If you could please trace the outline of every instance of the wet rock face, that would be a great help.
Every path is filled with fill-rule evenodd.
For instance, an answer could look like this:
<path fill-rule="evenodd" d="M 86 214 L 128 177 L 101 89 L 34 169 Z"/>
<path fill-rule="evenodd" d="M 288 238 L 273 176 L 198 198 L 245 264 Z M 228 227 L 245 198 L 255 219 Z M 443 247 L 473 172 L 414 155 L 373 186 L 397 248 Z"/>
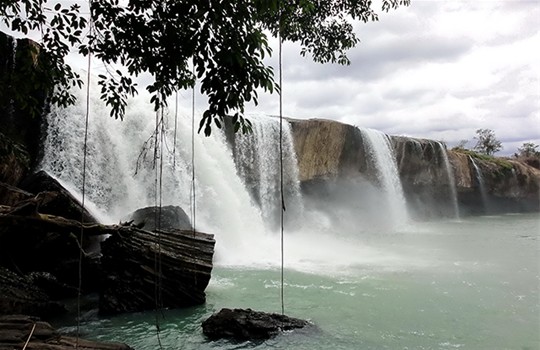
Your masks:
<path fill-rule="evenodd" d="M 16 39 L 0 31 L 0 130 L 4 135 L 22 148 L 26 152 L 27 170 L 33 169 L 37 164 L 41 155 L 41 132 L 45 114 L 47 110 L 46 97 L 48 93 L 41 85 L 45 81 L 44 74 L 46 75 L 46 65 L 43 61 L 44 56 L 39 54 L 40 48 L 38 44 L 28 39 Z M 36 108 L 33 116 L 26 106 L 14 100 L 14 93 L 30 99 Z"/>
<path fill-rule="evenodd" d="M 296 329 L 303 328 L 311 324 L 304 320 L 294 318 L 283 315 L 254 311 L 250 309 L 230 309 L 224 308 L 203 322 L 202 326 L 204 334 L 211 340 L 224 339 L 230 339 L 238 341 L 257 340 L 265 340 L 277 335 L 281 332 Z"/>
<path fill-rule="evenodd" d="M 134 226 L 118 226 L 109 238 L 102 242 L 102 252 L 101 265 L 103 273 L 101 284 L 99 307 L 101 314 L 115 314 L 148 310 L 159 308 L 177 308 L 203 304 L 205 300 L 205 290 L 210 280 L 215 242 L 213 235 L 191 231 L 172 230 L 152 232 L 139 229 Z"/>
<path fill-rule="evenodd" d="M 444 145 L 437 141 L 396 136 L 390 136 L 396 158 L 399 174 L 411 217 L 421 219 L 439 217 L 451 217 L 455 216 L 454 195 L 456 191 L 460 210 L 464 214 L 474 214 L 531 211 L 540 211 L 540 171 L 521 160 L 495 158 L 491 160 L 475 158 L 476 164 L 473 164 L 469 154 L 445 149 Z M 360 183 L 364 180 L 374 184 L 378 183 L 376 171 L 370 166 L 369 153 L 365 149 L 361 133 L 356 127 L 333 121 L 312 119 L 314 120 L 290 120 L 299 167 L 299 178 L 304 196 L 327 198 L 333 190 L 335 183 Z M 483 189 L 486 193 L 482 199 L 480 184 L 474 165 L 478 167 L 482 174 Z"/>
<path fill-rule="evenodd" d="M 298 162 L 299 172 L 299 181 L 323 180 L 328 179 L 333 180 L 339 177 L 355 176 L 367 170 L 365 155 L 362 139 L 358 129 L 353 126 L 333 121 L 312 119 L 314 120 L 290 120 Z"/>

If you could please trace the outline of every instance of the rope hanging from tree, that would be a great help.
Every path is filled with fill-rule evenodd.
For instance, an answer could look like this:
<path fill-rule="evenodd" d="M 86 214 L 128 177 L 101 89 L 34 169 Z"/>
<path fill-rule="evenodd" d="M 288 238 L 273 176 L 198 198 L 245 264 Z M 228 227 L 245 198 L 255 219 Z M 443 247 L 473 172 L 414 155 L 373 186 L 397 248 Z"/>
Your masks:
<path fill-rule="evenodd" d="M 82 191 L 81 208 L 81 220 L 80 218 L 81 227 L 79 237 L 79 249 L 78 272 L 77 306 L 77 321 L 76 340 L 75 349 L 79 348 L 80 327 L 81 311 L 82 280 L 82 261 L 84 252 L 83 251 L 83 240 L 84 234 L 83 227 L 84 221 L 85 203 L 86 181 L 87 146 L 88 140 L 89 117 L 90 113 L 90 94 L 91 72 L 91 63 L 92 55 L 89 49 L 87 65 L 86 98 L 85 125 L 83 148 L 82 182 L 82 186 L 81 193 Z M 92 17 L 90 13 L 89 28 L 90 35 L 92 34 L 93 26 Z M 91 9 L 91 1 L 88 2 Z"/>
<path fill-rule="evenodd" d="M 280 291 L 281 309 L 281 313 L 285 314 L 284 301 L 284 213 L 286 209 L 285 205 L 283 185 L 283 92 L 282 69 L 282 49 L 281 26 L 281 17 L 278 34 L 278 48 L 279 46 L 278 54 L 279 64 L 278 62 L 279 70 L 279 143 L 280 165 L 280 198 L 281 202 L 280 211 L 280 238 L 281 260 L 281 286 Z"/>

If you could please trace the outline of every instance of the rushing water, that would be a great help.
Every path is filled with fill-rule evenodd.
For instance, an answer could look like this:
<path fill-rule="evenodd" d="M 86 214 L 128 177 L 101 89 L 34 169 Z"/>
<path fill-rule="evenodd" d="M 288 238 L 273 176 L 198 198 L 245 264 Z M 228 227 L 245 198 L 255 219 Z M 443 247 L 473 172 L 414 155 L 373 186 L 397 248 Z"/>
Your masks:
<path fill-rule="evenodd" d="M 451 199 L 453 206 L 455 218 L 459 219 L 460 215 L 459 213 L 459 209 L 457 197 L 457 192 L 453 170 L 448 158 L 448 156 L 444 145 L 440 142 L 438 142 L 439 147 L 446 170 L 451 195 Z"/>
<path fill-rule="evenodd" d="M 192 167 L 196 168 L 197 229 L 216 234 L 215 266 L 205 305 L 181 310 L 168 310 L 158 315 L 161 330 L 160 337 L 165 349 L 236 349 L 240 348 L 321 349 L 536 349 L 539 341 L 539 220 L 537 215 L 523 215 L 469 218 L 458 221 L 446 221 L 400 225 L 376 225 L 407 215 L 393 156 L 384 135 L 371 131 L 367 137 L 381 184 L 352 183 L 324 206 L 308 206 L 293 228 L 285 227 L 285 302 L 287 315 L 312 320 L 315 326 L 305 330 L 284 334 L 264 343 L 208 342 L 201 333 L 200 322 L 221 307 L 246 307 L 266 311 L 280 312 L 279 272 L 280 252 L 279 235 L 266 225 L 260 208 L 270 211 L 272 197 L 276 197 L 276 170 L 257 155 L 236 155 L 245 165 L 237 168 L 223 135 L 215 132 L 212 138 L 196 137 L 195 142 L 195 163 L 191 162 L 191 120 L 180 117 L 176 149 L 169 115 L 163 152 L 163 205 L 173 204 L 187 208 L 191 205 Z M 116 222 L 135 209 L 157 203 L 156 170 L 150 158 L 139 157 L 142 144 L 153 134 L 155 115 L 151 107 L 134 100 L 123 123 L 110 119 L 106 110 L 94 99 L 90 123 L 86 197 L 102 221 Z M 82 104 L 62 110 L 54 108 L 49 116 L 43 166 L 76 194 L 82 179 L 82 144 L 84 108 Z M 125 342 L 140 350 L 158 348 L 154 312 L 129 314 L 111 318 L 98 318 L 91 309 L 83 318 L 82 329 L 87 337 Z M 255 120 L 255 131 L 261 140 L 242 142 L 275 158 L 276 121 Z M 292 202 L 301 200 L 295 173 L 290 133 L 285 126 L 285 163 Z M 389 212 L 374 204 L 382 192 L 389 204 Z M 248 172 L 255 177 L 254 183 L 265 188 L 246 188 Z M 61 324 L 70 332 L 72 319 Z M 449 178 L 453 179 L 446 157 Z M 254 166 L 247 170 L 245 162 Z M 333 216 L 319 208 L 334 212 Z"/>
<path fill-rule="evenodd" d="M 361 128 L 360 131 L 364 140 L 364 144 L 367 151 L 378 174 L 381 189 L 386 199 L 386 205 L 388 208 L 388 214 L 395 223 L 402 224 L 408 220 L 407 208 L 401 181 L 397 167 L 396 158 L 388 136 L 377 130 L 365 128 Z"/>
<path fill-rule="evenodd" d="M 484 212 L 487 213 L 489 212 L 488 207 L 488 199 L 482 172 L 481 170 L 475 162 L 473 157 L 469 156 L 469 159 L 474 168 L 476 177 L 478 184 L 479 189 L 481 196 L 483 208 Z"/>
<path fill-rule="evenodd" d="M 160 320 L 161 330 L 160 337 L 165 349 L 471 349 L 537 349 L 540 342 L 540 284 L 539 219 L 537 215 L 508 215 L 504 216 L 467 218 L 461 220 L 416 224 L 410 231 L 384 235 L 375 232 L 371 235 L 359 237 L 353 234 L 341 244 L 350 248 L 341 255 L 352 254 L 337 262 L 327 261 L 313 262 L 316 272 L 296 263 L 290 254 L 286 272 L 285 301 L 287 315 L 312 320 L 316 328 L 284 334 L 263 343 L 249 343 L 210 342 L 203 337 L 200 322 L 222 307 L 245 307 L 279 313 L 279 271 L 273 268 L 229 267 L 216 266 L 208 289 L 206 305 L 187 309 L 166 311 Z M 84 321 L 82 328 L 86 335 L 93 338 L 124 341 L 139 349 L 156 349 L 155 314 L 151 312 Z"/>

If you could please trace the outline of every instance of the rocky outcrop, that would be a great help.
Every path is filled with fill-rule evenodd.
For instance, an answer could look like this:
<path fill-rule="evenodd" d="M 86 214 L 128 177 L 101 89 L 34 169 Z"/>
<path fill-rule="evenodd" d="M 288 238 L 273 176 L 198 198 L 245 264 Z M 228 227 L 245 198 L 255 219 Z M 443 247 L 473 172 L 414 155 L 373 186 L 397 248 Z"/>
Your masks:
<path fill-rule="evenodd" d="M 132 220 L 133 225 L 143 228 L 148 231 L 153 231 L 157 229 L 164 230 L 191 230 L 193 229 L 189 218 L 185 212 L 181 207 L 169 205 L 171 206 L 155 207 L 149 207 L 138 209 L 130 215 L 130 220 Z"/>
<path fill-rule="evenodd" d="M 128 346 L 121 343 L 91 341 L 74 337 L 64 336 L 54 329 L 49 323 L 41 321 L 39 318 L 19 315 L 10 315 L 8 316 L 0 316 L 0 350 L 26 349 L 55 350 L 66 350 L 70 349 L 91 350 L 133 350 Z"/>
<path fill-rule="evenodd" d="M 314 119 L 310 120 L 298 120 L 290 119 L 291 129 L 293 134 L 294 144 L 298 162 L 300 181 L 304 183 L 320 180 L 331 180 L 345 176 L 354 176 L 367 170 L 366 160 L 362 139 L 358 129 L 352 126 L 334 121 Z"/>
<path fill-rule="evenodd" d="M 468 154 L 447 150 L 443 144 L 437 141 L 396 136 L 390 136 L 397 162 L 399 173 L 410 213 L 415 217 L 425 218 L 455 215 L 455 210 L 452 202 L 453 192 L 457 192 L 460 210 L 463 214 L 534 211 L 540 211 L 540 172 L 526 163 L 517 160 L 472 156 Z M 365 180 L 377 184 L 377 174 L 369 166 L 362 136 L 358 128 L 334 121 L 313 119 L 311 120 L 290 120 L 298 160 L 299 176 L 304 194 L 322 193 L 324 198 L 330 198 L 334 192 L 345 186 L 358 186 L 358 182 Z M 482 174 L 486 196 L 482 197 L 478 177 L 474 165 L 478 167 Z"/>
<path fill-rule="evenodd" d="M 203 332 L 210 340 L 225 339 L 231 339 L 236 341 L 257 340 L 264 340 L 275 336 L 282 332 L 306 327 L 311 323 L 284 315 L 261 312 L 254 311 L 250 309 L 229 309 L 225 308 L 210 317 L 202 323 Z"/>
<path fill-rule="evenodd" d="M 26 191 L 36 195 L 43 192 L 51 192 L 56 193 L 54 197 L 46 203 L 40 205 L 39 210 L 41 213 L 64 217 L 64 218 L 80 221 L 82 217 L 84 223 L 97 223 L 97 221 L 91 213 L 86 208 L 82 209 L 82 203 L 67 190 L 54 178 L 45 171 L 41 170 L 26 177 L 21 183 L 19 187 Z"/>
<path fill-rule="evenodd" d="M 64 306 L 57 302 L 53 301 L 45 292 L 35 285 L 30 277 L 22 276 L 5 268 L 0 265 L 0 315 L 21 314 L 37 316 L 45 318 L 54 317 L 66 312 Z"/>
<path fill-rule="evenodd" d="M 102 243 L 102 255 L 101 262 L 105 280 L 101 281 L 100 304 L 100 314 L 112 314 L 150 310 L 163 307 L 174 308 L 198 305 L 205 302 L 205 290 L 210 280 L 215 242 L 212 235 L 190 231 L 175 230 L 151 232 L 128 226 L 120 226 L 109 232 L 112 236 Z"/>
<path fill-rule="evenodd" d="M 11 160 L 10 164 L 16 164 L 20 167 L 20 171 L 11 173 L 21 175 L 19 179 L 36 166 L 41 156 L 40 152 L 41 132 L 44 121 L 42 117 L 47 108 L 46 103 L 47 92 L 45 86 L 50 79 L 47 74 L 47 65 L 41 58 L 39 45 L 30 39 L 15 39 L 0 31 L 0 83 L 0 129 L 2 134 L 10 140 L 13 146 L 22 156 L 18 156 L 18 161 Z M 6 181 L 1 178 L 2 166 L 0 165 L 0 181 L 17 186 L 17 181 Z M 5 155 L 2 151 L 2 141 L 0 135 L 0 164 L 7 164 L 1 160 Z"/>
<path fill-rule="evenodd" d="M 540 210 L 540 170 L 520 161 L 514 159 L 483 156 L 466 150 L 448 151 L 449 158 L 453 166 L 460 203 L 460 208 L 463 212 L 477 214 L 512 212 L 528 212 Z"/>
<path fill-rule="evenodd" d="M 0 211 L 0 265 L 24 275 L 34 272 L 44 272 L 49 273 L 57 278 L 59 282 L 71 287 L 74 297 L 79 281 L 79 259 L 81 246 L 85 253 L 82 257 L 82 271 L 85 277 L 82 286 L 84 291 L 92 291 L 99 286 L 96 282 L 100 274 L 99 265 L 99 255 L 94 246 L 96 241 L 90 237 L 85 235 L 80 243 L 81 226 L 78 222 L 59 217 L 38 213 L 33 202 L 23 204 L 15 207 L 2 207 Z"/>

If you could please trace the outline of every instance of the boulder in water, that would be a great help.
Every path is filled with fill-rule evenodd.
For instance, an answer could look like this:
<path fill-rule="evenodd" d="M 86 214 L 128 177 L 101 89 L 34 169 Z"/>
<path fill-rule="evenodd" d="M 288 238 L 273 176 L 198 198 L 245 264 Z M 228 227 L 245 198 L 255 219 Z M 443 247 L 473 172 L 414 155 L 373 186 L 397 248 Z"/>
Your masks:
<path fill-rule="evenodd" d="M 130 220 L 133 220 L 133 225 L 138 226 L 148 231 L 153 231 L 157 229 L 164 230 L 191 230 L 193 229 L 189 218 L 185 212 L 180 206 L 172 206 L 153 207 L 155 206 L 142 208 L 137 210 L 130 215 Z M 159 220 L 159 224 L 155 221 Z"/>
<path fill-rule="evenodd" d="M 254 340 L 263 340 L 268 339 L 284 331 L 302 328 L 310 324 L 308 321 L 294 318 L 284 315 L 254 311 L 250 309 L 231 309 L 225 308 L 213 315 L 202 323 L 203 332 L 209 339 L 214 340 L 225 338 L 239 341 Z"/>
<path fill-rule="evenodd" d="M 116 226 L 116 230 L 107 230 L 112 235 L 102 243 L 102 256 L 101 260 L 104 277 L 100 294 L 100 314 L 113 314 L 151 310 L 157 308 L 174 308 L 198 305 L 205 302 L 205 291 L 210 279 L 215 241 L 212 235 L 198 232 L 174 230 L 150 232 L 131 226 Z"/>

